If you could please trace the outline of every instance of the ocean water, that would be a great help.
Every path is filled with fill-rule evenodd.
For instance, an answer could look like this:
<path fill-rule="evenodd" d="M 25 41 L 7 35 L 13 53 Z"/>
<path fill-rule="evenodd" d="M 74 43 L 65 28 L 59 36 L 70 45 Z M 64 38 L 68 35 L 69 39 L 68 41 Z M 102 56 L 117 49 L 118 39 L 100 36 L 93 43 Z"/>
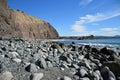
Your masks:
<path fill-rule="evenodd" d="M 113 46 L 120 47 L 120 38 L 110 38 L 108 39 L 101 39 L 87 40 L 67 40 L 65 39 L 61 40 L 57 40 L 57 42 L 59 42 L 67 44 L 72 44 L 72 42 L 73 42 L 78 45 L 91 45 L 104 46 Z"/>

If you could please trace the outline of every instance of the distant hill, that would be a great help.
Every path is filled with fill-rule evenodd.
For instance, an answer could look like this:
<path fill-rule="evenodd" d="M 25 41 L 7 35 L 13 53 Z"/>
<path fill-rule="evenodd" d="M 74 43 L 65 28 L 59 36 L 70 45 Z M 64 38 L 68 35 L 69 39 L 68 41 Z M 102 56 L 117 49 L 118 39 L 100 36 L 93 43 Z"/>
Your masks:
<path fill-rule="evenodd" d="M 90 35 L 88 36 L 61 36 L 60 39 L 70 39 L 79 40 L 92 39 L 103 39 L 116 38 L 120 38 L 120 36 L 119 35 L 115 36 L 96 36 Z"/>
<path fill-rule="evenodd" d="M 120 38 L 120 36 L 95 36 L 95 39 L 103 39 L 114 38 Z"/>

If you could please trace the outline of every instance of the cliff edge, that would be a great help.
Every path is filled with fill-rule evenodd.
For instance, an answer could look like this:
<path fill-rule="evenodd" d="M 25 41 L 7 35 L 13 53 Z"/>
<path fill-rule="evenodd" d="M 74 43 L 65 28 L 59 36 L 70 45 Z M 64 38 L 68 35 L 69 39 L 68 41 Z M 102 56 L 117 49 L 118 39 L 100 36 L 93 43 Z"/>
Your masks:
<path fill-rule="evenodd" d="M 39 19 L 35 17 L 29 15 L 23 12 L 11 9 L 9 7 L 7 3 L 7 0 L 0 0 L 0 37 L 9 38 L 13 37 L 17 37 L 25 39 L 50 39 L 57 38 L 59 37 L 58 32 L 54 29 L 52 25 L 49 24 L 49 23 Z"/>

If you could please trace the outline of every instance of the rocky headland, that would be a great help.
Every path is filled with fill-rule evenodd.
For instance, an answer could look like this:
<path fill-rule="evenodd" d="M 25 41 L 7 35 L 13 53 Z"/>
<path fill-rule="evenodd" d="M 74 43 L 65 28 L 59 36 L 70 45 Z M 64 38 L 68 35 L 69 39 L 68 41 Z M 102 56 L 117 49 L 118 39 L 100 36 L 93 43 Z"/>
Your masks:
<path fill-rule="evenodd" d="M 47 22 L 46 22 L 35 17 L 31 16 L 27 14 L 22 11 L 16 10 L 11 9 L 8 5 L 7 2 L 7 0 L 0 0 L 0 37 L 6 38 L 17 37 L 25 39 L 33 39 L 31 40 L 40 39 L 49 39 L 54 38 L 54 39 L 59 37 L 58 32 L 54 29 L 52 25 Z"/>
<path fill-rule="evenodd" d="M 99 48 L 94 46 L 87 45 L 83 45 L 77 46 L 76 45 L 71 43 L 72 44 L 68 45 L 61 43 L 50 41 L 30 40 L 16 39 L 12 38 L 14 39 L 1 39 L 0 42 L 0 80 L 120 80 L 120 49 L 118 48 L 103 47 Z"/>

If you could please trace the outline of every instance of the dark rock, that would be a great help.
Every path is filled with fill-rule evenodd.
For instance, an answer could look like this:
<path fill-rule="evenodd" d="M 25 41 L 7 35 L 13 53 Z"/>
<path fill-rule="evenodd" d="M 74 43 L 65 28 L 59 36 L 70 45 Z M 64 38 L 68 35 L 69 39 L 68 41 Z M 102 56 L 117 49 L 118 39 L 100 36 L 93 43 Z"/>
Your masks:
<path fill-rule="evenodd" d="M 116 77 L 116 78 L 120 76 L 120 63 L 114 62 L 107 62 L 102 65 L 104 66 L 108 66 L 109 68 L 113 73 Z"/>
<path fill-rule="evenodd" d="M 59 57 L 59 60 L 66 61 L 67 63 L 67 57 L 62 55 Z"/>
<path fill-rule="evenodd" d="M 115 61 L 115 59 L 114 55 L 111 55 L 106 59 L 110 61 Z"/>
<path fill-rule="evenodd" d="M 85 45 L 84 48 L 88 51 L 90 51 L 91 47 L 90 45 Z"/>
<path fill-rule="evenodd" d="M 99 53 L 99 50 L 96 48 L 92 48 L 92 52 L 97 53 Z"/>
<path fill-rule="evenodd" d="M 71 52 L 72 51 L 78 51 L 78 47 L 76 46 L 72 46 Z"/>
<path fill-rule="evenodd" d="M 72 44 L 75 44 L 75 42 L 72 42 Z"/>
<path fill-rule="evenodd" d="M 104 67 L 101 71 L 101 74 L 104 80 L 116 80 L 116 78 L 113 72 L 111 71 L 110 70 L 108 67 Z"/>
<path fill-rule="evenodd" d="M 103 69 L 102 67 L 101 74 L 104 80 L 108 80 L 109 76 L 108 74 L 110 70 L 109 69 L 106 65 Z"/>
<path fill-rule="evenodd" d="M 4 50 L 2 51 L 6 51 L 6 48 L 4 47 L 0 49 Z"/>
<path fill-rule="evenodd" d="M 105 47 L 101 49 L 100 52 L 101 53 L 107 55 L 112 55 L 116 53 L 114 51 L 109 49 L 106 47 Z"/>

